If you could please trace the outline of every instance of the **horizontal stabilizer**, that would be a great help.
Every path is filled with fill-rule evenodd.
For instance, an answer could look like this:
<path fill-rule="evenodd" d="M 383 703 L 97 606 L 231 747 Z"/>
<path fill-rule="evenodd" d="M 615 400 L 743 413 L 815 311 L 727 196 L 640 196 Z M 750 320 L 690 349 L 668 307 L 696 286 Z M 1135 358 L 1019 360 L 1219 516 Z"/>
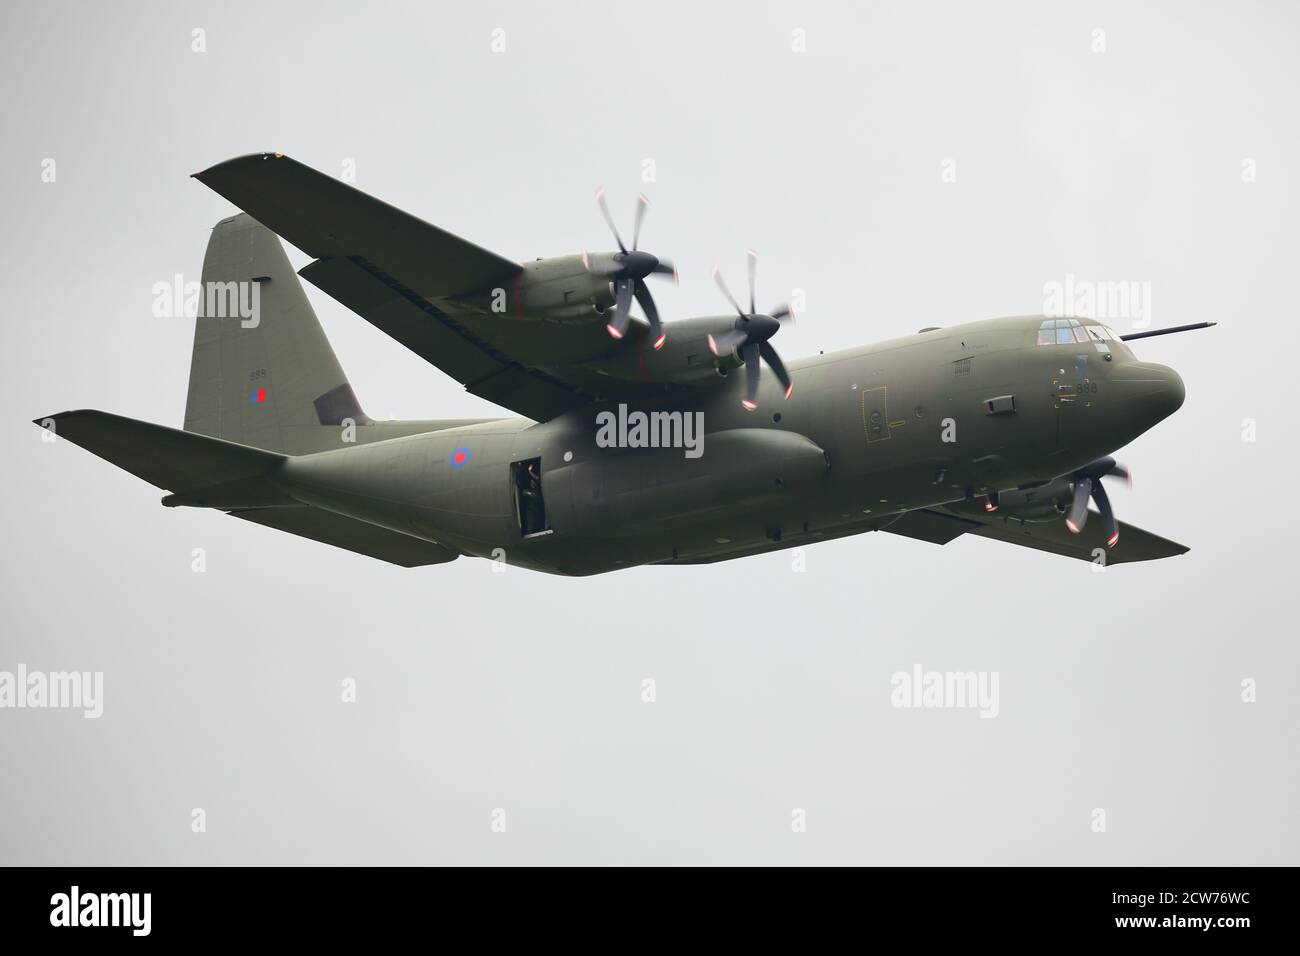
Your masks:
<path fill-rule="evenodd" d="M 288 507 L 229 512 L 234 516 L 245 520 L 404 567 L 415 567 L 449 562 L 459 557 L 458 553 L 437 544 L 314 507 Z"/>
<path fill-rule="evenodd" d="M 128 418 L 96 410 L 76 410 L 36 419 L 35 423 L 162 489 L 178 493 L 189 493 L 215 486 L 231 484 L 265 476 L 285 461 L 285 456 L 219 439 Z"/>

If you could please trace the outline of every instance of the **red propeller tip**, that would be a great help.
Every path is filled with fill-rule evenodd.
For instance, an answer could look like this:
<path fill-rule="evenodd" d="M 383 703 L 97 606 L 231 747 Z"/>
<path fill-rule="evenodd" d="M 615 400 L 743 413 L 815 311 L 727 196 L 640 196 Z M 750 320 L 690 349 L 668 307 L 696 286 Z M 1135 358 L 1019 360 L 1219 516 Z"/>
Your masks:
<path fill-rule="evenodd" d="M 1078 534 L 1081 530 L 1067 517 L 1066 522 L 1067 529 L 1073 533 Z"/>
<path fill-rule="evenodd" d="M 590 272 L 590 262 L 588 254 L 584 249 L 581 256 L 581 259 L 585 269 Z"/>
<path fill-rule="evenodd" d="M 720 354 L 714 338 L 710 333 L 707 337 L 708 345 L 713 354 L 720 357 Z"/>
<path fill-rule="evenodd" d="M 787 388 L 785 392 L 785 398 L 787 401 L 790 399 L 793 389 L 793 382 Z"/>
<path fill-rule="evenodd" d="M 757 407 L 757 403 L 753 402 L 747 399 L 742 399 L 741 403 L 744 408 L 749 411 L 754 411 Z"/>
<path fill-rule="evenodd" d="M 606 326 L 608 332 L 614 339 L 621 339 L 624 334 L 611 324 Z"/>
<path fill-rule="evenodd" d="M 997 511 L 997 506 L 990 501 L 986 501 L 984 507 L 985 511 L 991 513 Z"/>
<path fill-rule="evenodd" d="M 650 202 L 648 198 L 644 193 L 639 193 L 639 200 L 644 204 L 648 206 Z"/>
<path fill-rule="evenodd" d="M 657 338 L 653 344 L 653 349 L 658 350 L 662 348 L 665 342 L 666 338 L 666 332 Z"/>
<path fill-rule="evenodd" d="M 674 263 L 672 272 L 675 285 L 680 285 L 679 276 L 677 268 Z"/>
<path fill-rule="evenodd" d="M 1117 544 L 1119 537 L 1119 533 L 1117 532 L 1107 540 L 1108 547 L 1113 548 Z"/>

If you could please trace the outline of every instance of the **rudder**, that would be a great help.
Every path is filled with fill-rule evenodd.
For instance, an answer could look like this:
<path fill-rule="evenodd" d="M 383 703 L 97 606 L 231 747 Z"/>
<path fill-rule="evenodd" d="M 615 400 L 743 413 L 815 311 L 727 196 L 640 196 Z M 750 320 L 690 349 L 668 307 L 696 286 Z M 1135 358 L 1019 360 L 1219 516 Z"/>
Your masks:
<path fill-rule="evenodd" d="M 369 424 L 276 234 L 242 212 L 215 225 L 204 258 L 199 313 L 196 324 L 184 425 L 184 430 L 281 453 L 300 454 L 318 450 L 320 426 L 339 426 L 348 418 L 360 425 Z"/>

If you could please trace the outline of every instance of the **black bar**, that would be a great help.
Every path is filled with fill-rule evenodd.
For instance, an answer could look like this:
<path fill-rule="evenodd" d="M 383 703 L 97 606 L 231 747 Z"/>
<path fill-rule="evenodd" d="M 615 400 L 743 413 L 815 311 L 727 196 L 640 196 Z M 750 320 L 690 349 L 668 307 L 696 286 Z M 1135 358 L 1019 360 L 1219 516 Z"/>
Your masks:
<path fill-rule="evenodd" d="M 1295 871 L 1275 868 L 1150 867 L 797 869 L 674 870 L 667 880 L 662 872 L 566 870 L 433 870 L 421 868 L 0 868 L 0 919 L 6 943 L 94 945 L 152 938 L 171 950 L 196 943 L 242 949 L 250 942 L 293 942 L 298 950 L 317 942 L 330 949 L 420 938 L 489 938 L 500 943 L 513 927 L 541 942 L 586 934 L 609 940 L 653 926 L 667 940 L 695 930 L 725 931 L 729 938 L 756 936 L 768 942 L 788 932 L 806 941 L 810 930 L 863 940 L 913 936 L 930 944 L 942 940 L 1061 942 L 1131 940 L 1135 947 L 1177 950 L 1193 940 L 1213 940 L 1219 948 L 1240 950 L 1278 933 L 1294 936 Z M 87 897 L 116 894 L 112 909 Z M 1096 842 L 1097 855 L 1109 849 Z"/>

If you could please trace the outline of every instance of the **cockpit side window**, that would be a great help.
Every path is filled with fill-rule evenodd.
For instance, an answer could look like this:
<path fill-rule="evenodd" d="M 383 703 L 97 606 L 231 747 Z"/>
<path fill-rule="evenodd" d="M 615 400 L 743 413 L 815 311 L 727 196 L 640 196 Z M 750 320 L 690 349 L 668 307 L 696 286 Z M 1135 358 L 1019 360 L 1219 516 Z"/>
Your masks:
<path fill-rule="evenodd" d="M 1122 341 L 1119 336 L 1106 326 L 1098 324 L 1084 324 L 1077 319 L 1065 318 L 1050 318 L 1042 321 L 1037 333 L 1036 342 L 1038 346 L 1077 344 L 1093 344 L 1097 352 L 1104 353 L 1112 351 L 1105 343 Z"/>

